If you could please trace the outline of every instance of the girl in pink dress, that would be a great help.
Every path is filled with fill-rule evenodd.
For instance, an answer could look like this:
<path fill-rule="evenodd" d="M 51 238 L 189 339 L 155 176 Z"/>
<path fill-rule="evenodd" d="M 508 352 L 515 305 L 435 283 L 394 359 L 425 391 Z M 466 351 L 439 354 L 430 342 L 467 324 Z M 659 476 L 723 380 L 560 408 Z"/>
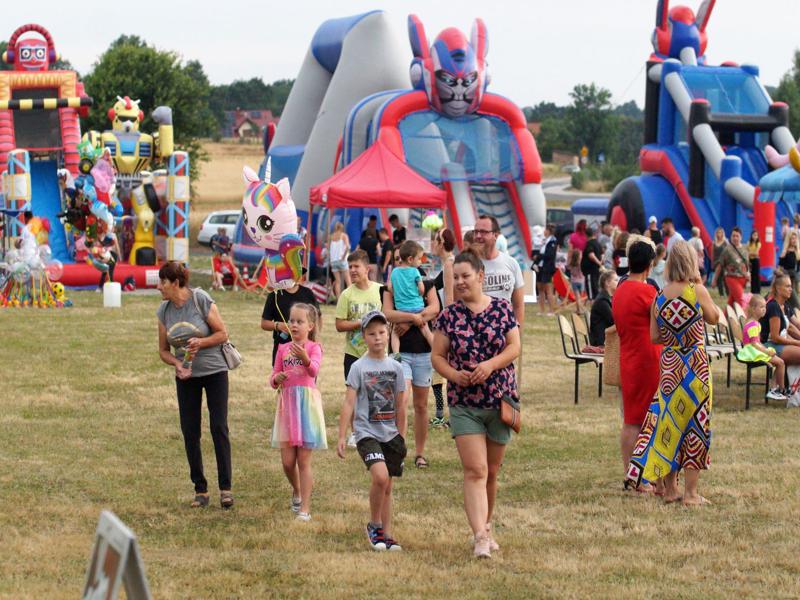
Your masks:
<path fill-rule="evenodd" d="M 292 341 L 279 346 L 270 383 L 279 393 L 272 435 L 272 447 L 280 448 L 283 468 L 293 490 L 291 507 L 300 521 L 310 521 L 310 501 L 313 484 L 313 476 L 311 468 L 311 450 L 327 448 L 326 432 L 321 397 L 315 380 L 320 368 L 323 348 L 315 341 L 317 311 L 313 306 L 298 302 L 290 308 L 289 325 Z"/>

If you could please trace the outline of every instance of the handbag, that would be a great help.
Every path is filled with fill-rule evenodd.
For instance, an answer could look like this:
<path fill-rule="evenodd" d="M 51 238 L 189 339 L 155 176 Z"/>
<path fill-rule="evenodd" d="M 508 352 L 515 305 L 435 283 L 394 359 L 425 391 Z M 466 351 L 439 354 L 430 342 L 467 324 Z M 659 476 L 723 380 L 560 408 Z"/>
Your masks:
<path fill-rule="evenodd" d="M 241 354 L 232 342 L 226 340 L 221 346 L 221 351 L 225 362 L 229 370 L 233 370 L 240 366 L 243 360 Z M 199 306 L 196 296 L 196 289 L 192 289 L 192 297 L 197 310 L 206 321 L 208 315 L 204 315 Z"/>
<path fill-rule="evenodd" d="M 521 417 L 520 404 L 509 396 L 505 395 L 501 398 L 500 409 L 500 415 L 501 421 L 512 429 L 517 435 L 520 431 L 521 425 Z"/>
<path fill-rule="evenodd" d="M 615 325 L 605 329 L 605 348 L 603 364 L 603 383 L 606 385 L 620 387 L 620 344 L 619 337 Z"/>

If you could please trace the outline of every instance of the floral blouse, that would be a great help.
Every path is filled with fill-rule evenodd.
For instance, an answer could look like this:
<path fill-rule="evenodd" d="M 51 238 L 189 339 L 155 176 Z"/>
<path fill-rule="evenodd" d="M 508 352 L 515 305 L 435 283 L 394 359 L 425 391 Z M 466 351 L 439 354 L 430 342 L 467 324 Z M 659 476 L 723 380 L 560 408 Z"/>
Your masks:
<path fill-rule="evenodd" d="M 493 298 L 488 307 L 479 313 L 474 313 L 461 302 L 457 302 L 444 309 L 433 323 L 433 328 L 439 331 L 449 338 L 448 362 L 455 370 L 470 370 L 480 363 L 499 355 L 506 346 L 506 334 L 518 326 L 511 303 L 504 299 Z M 447 387 L 448 405 L 453 406 L 463 406 L 482 409 L 499 409 L 502 396 L 507 395 L 514 399 L 519 400 L 513 363 L 493 372 L 483 384 L 462 387 L 449 382 Z"/>

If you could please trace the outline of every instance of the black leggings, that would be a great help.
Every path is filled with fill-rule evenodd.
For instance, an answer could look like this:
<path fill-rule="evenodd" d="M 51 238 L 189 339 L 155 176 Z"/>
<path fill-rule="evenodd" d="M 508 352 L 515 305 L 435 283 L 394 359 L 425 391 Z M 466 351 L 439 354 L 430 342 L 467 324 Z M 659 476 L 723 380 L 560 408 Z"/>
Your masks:
<path fill-rule="evenodd" d="M 443 385 L 442 383 L 432 384 L 432 387 L 435 399 L 435 414 L 436 418 L 440 419 L 444 418 L 444 406 Z"/>
<path fill-rule="evenodd" d="M 215 451 L 217 465 L 219 490 L 231 490 L 231 451 L 227 421 L 228 397 L 228 371 L 223 371 L 214 374 L 181 380 L 176 378 L 176 383 L 181 429 L 183 434 L 186 454 L 189 463 L 191 480 L 194 484 L 196 493 L 208 493 L 208 484 L 204 475 L 201 448 L 202 393 L 205 388 L 210 420 L 210 429 Z"/>

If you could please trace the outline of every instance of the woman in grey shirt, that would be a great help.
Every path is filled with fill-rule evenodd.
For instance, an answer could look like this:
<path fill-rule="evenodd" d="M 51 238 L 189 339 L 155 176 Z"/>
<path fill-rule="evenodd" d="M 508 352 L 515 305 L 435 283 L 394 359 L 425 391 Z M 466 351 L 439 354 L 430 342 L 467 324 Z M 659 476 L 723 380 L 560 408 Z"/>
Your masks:
<path fill-rule="evenodd" d="M 193 290 L 188 287 L 189 271 L 182 263 L 170 261 L 160 267 L 158 288 L 164 300 L 157 312 L 159 323 L 159 354 L 162 361 L 174 367 L 181 428 L 195 494 L 191 507 L 203 507 L 209 504 L 208 485 L 204 475 L 200 440 L 201 436 L 202 396 L 204 388 L 210 417 L 210 429 L 216 456 L 221 507 L 226 509 L 232 507 L 234 502 L 231 490 L 231 454 L 227 419 L 228 397 L 228 369 L 220 346 L 228 340 L 227 332 L 216 305 L 211 297 L 200 288 Z"/>

